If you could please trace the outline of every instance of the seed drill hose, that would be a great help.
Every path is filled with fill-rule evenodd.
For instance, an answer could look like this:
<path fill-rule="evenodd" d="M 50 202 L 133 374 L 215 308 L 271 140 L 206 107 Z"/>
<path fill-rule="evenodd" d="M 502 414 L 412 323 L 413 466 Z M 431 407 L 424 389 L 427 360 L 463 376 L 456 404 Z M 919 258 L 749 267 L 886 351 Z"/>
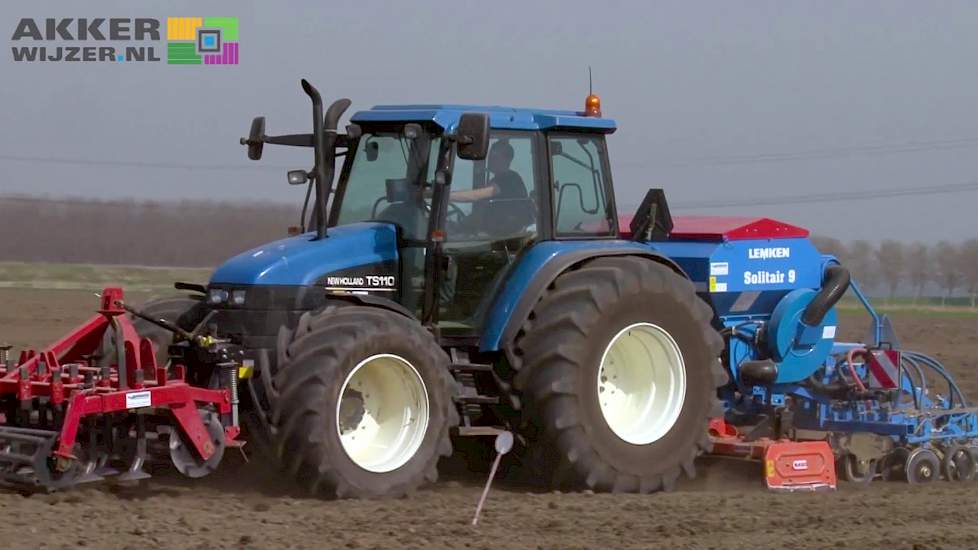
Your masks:
<path fill-rule="evenodd" d="M 806 326 L 813 327 L 818 326 L 828 312 L 842 297 L 849 288 L 851 278 L 850 273 L 846 268 L 834 264 L 826 269 L 821 290 L 804 310 L 801 320 Z"/>

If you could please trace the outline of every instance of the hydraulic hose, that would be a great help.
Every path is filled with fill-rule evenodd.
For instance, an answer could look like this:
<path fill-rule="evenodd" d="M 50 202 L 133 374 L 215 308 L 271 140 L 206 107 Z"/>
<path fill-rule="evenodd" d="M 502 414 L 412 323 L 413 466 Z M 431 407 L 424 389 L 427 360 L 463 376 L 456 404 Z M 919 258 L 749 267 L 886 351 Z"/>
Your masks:
<path fill-rule="evenodd" d="M 806 380 L 809 386 L 818 393 L 824 395 L 837 399 L 844 399 L 848 397 L 850 389 L 845 383 L 824 383 L 818 379 L 817 373 L 812 375 Z"/>
<path fill-rule="evenodd" d="M 834 264 L 825 270 L 822 288 L 804 310 L 801 320 L 804 324 L 810 327 L 818 326 L 828 312 L 842 297 L 849 288 L 851 278 L 850 273 L 846 268 Z"/>

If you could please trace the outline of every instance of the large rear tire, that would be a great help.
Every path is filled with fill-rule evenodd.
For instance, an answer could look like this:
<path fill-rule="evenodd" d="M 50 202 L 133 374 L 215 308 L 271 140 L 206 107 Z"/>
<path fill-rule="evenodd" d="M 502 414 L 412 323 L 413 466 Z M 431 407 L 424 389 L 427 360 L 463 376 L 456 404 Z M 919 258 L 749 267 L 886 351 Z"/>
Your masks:
<path fill-rule="evenodd" d="M 438 460 L 453 453 L 448 431 L 459 423 L 453 399 L 455 384 L 448 370 L 449 358 L 430 334 L 417 321 L 376 307 L 330 307 L 300 322 L 274 379 L 279 396 L 274 402 L 275 455 L 287 474 L 315 494 L 340 498 L 400 496 L 412 491 L 425 482 L 436 482 Z"/>
<path fill-rule="evenodd" d="M 539 472 L 550 472 L 552 485 L 615 492 L 648 492 L 673 488 L 681 473 L 695 477 L 694 458 L 710 449 L 707 428 L 708 418 L 722 414 L 715 389 L 728 379 L 718 358 L 724 344 L 712 326 L 713 310 L 697 297 L 693 284 L 661 264 L 637 257 L 608 257 L 594 260 L 559 276 L 536 305 L 515 343 L 520 365 L 514 381 L 524 400 L 524 432 L 530 443 L 529 455 Z"/>

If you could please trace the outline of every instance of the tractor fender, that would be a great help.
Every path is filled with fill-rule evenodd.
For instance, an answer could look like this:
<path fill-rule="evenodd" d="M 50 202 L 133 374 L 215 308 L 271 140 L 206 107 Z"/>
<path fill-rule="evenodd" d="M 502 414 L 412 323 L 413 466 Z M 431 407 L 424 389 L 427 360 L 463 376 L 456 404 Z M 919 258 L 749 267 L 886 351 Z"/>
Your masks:
<path fill-rule="evenodd" d="M 592 259 L 610 256 L 639 256 L 667 266 L 684 278 L 690 279 L 679 265 L 671 259 L 650 248 L 627 241 L 598 241 L 576 242 L 547 241 L 538 244 L 527 251 L 505 282 L 490 310 L 480 342 L 480 351 L 497 351 L 506 347 L 514 340 L 517 333 L 528 317 L 535 304 L 539 301 L 548 286 L 561 274 L 579 264 Z"/>

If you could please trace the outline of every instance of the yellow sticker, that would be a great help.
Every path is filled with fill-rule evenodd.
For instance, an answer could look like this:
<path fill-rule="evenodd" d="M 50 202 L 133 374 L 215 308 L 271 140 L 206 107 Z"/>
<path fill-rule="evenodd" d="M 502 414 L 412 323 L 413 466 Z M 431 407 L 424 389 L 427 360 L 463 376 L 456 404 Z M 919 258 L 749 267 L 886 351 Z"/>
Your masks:
<path fill-rule="evenodd" d="M 717 286 L 717 278 L 714 276 L 710 276 L 709 279 L 709 291 L 712 292 L 716 292 Z"/>
<path fill-rule="evenodd" d="M 244 359 L 238 370 L 238 379 L 249 379 L 253 377 L 254 371 L 254 367 L 255 363 L 253 359 Z"/>
<path fill-rule="evenodd" d="M 775 474 L 775 464 L 773 460 L 767 460 L 766 463 L 766 476 L 769 477 L 773 477 Z"/>

